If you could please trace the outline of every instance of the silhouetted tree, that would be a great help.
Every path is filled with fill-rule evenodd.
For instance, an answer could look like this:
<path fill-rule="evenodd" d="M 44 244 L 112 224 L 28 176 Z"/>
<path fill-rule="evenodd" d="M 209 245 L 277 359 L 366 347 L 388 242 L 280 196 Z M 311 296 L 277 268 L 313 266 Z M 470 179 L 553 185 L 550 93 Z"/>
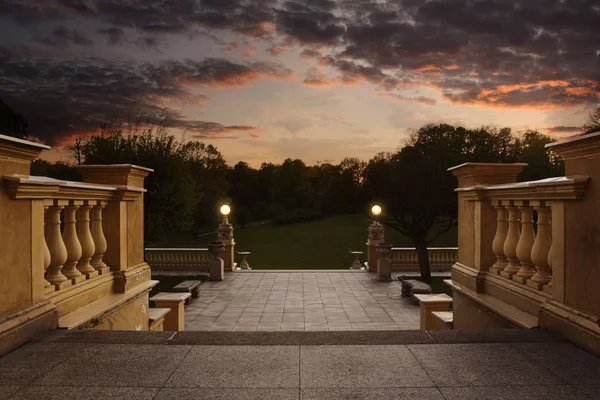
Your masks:
<path fill-rule="evenodd" d="M 600 107 L 599 105 L 596 109 L 589 114 L 588 119 L 586 123 L 583 127 L 583 132 L 584 134 L 597 132 L 600 131 Z"/>
<path fill-rule="evenodd" d="M 0 134 L 14 137 L 24 139 L 28 137 L 27 122 L 23 116 L 15 111 L 0 98 Z"/>

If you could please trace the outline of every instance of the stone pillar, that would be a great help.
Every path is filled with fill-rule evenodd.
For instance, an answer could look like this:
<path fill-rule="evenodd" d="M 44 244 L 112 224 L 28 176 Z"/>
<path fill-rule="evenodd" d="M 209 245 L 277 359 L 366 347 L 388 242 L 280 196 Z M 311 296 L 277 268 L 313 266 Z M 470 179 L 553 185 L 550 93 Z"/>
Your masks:
<path fill-rule="evenodd" d="M 218 255 L 222 258 L 224 265 L 224 269 L 227 271 L 231 271 L 235 270 L 234 256 L 234 252 L 235 242 L 233 233 L 234 229 L 232 225 L 228 221 L 227 217 L 224 215 L 222 223 L 218 227 L 217 236 L 217 240 L 225 245 L 225 250 Z"/>
<path fill-rule="evenodd" d="M 490 201 L 483 198 L 478 186 L 511 183 L 516 182 L 517 176 L 527 164 L 477 163 L 466 163 L 448 169 L 458 178 L 458 244 L 458 262 L 452 267 L 452 280 L 474 291 L 483 292 L 483 284 L 482 277 L 497 260 L 493 250 L 493 242 L 496 232 L 498 215 Z"/>
<path fill-rule="evenodd" d="M 144 191 L 144 178 L 154 170 L 130 164 L 121 164 L 119 165 L 82 165 L 76 166 L 76 170 L 83 178 L 84 182 L 111 185 L 116 186 L 119 192 L 119 199 L 108 201 L 102 212 L 102 219 L 103 231 L 107 244 L 106 250 L 102 259 L 111 270 L 120 273 L 116 283 L 116 291 L 121 294 L 133 287 L 150 280 L 150 268 L 144 260 Z"/>
<path fill-rule="evenodd" d="M 5 178 L 14 175 L 29 176 L 31 161 L 38 157 L 42 151 L 51 147 L 45 145 L 2 135 L 0 135 L 0 199 L 0 236 L 1 240 L 0 263 L 0 356 L 26 342 L 36 335 L 51 328 L 55 323 L 54 307 L 49 300 L 44 299 L 46 290 L 44 280 L 44 270 L 49 260 L 45 259 L 44 232 L 44 199 L 29 200 L 29 199 L 16 200 L 12 198 Z"/>
<path fill-rule="evenodd" d="M 600 292 L 597 287 L 600 280 L 600 269 L 597 264 L 600 259 L 599 231 L 600 221 L 600 131 L 549 144 L 545 146 L 563 158 L 565 165 L 565 175 L 570 178 L 582 180 L 579 190 L 584 195 L 581 199 L 553 201 L 551 222 L 552 232 L 551 264 L 552 270 L 552 292 L 553 300 L 543 304 L 540 325 L 558 333 L 595 354 L 600 355 Z M 589 177 L 589 181 L 583 180 Z"/>
<path fill-rule="evenodd" d="M 379 244 L 384 243 L 384 227 L 380 222 L 374 221 L 368 227 L 367 255 L 367 261 L 368 271 L 375 272 L 377 268 L 377 263 L 379 256 L 376 249 Z"/>

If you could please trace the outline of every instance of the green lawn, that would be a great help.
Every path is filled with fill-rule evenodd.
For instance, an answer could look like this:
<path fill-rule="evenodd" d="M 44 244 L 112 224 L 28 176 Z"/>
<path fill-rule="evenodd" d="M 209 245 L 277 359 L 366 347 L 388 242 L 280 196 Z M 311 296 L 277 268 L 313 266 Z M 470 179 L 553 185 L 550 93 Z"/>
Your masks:
<path fill-rule="evenodd" d="M 236 227 L 234 233 L 236 244 L 236 251 L 249 251 L 253 253 L 247 259 L 252 269 L 347 269 L 352 265 L 353 257 L 347 252 L 354 250 L 366 252 L 367 228 L 371 221 L 365 215 L 340 215 L 325 218 L 320 220 L 284 225 L 273 223 L 252 223 L 243 228 Z M 202 236 L 199 241 L 185 236 L 171 238 L 152 247 L 206 247 L 210 241 L 216 239 L 216 234 Z M 412 242 L 400 233 L 386 226 L 385 239 L 398 247 L 413 247 Z M 457 242 L 456 226 L 441 236 L 430 246 L 435 247 L 456 246 Z M 366 262 L 366 253 L 361 260 Z"/>

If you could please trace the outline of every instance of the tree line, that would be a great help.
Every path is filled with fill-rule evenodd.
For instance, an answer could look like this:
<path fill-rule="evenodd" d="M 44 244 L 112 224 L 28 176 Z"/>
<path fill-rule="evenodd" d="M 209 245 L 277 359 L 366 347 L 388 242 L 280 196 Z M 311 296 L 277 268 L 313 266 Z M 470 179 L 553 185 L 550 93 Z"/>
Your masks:
<path fill-rule="evenodd" d="M 515 135 L 510 129 L 486 126 L 475 128 L 446 124 L 428 124 L 410 133 L 408 138 L 397 151 L 377 154 L 367 162 L 349 156 L 336 164 L 318 162 L 314 165 L 307 165 L 300 159 L 287 159 L 280 164 L 266 163 L 255 169 L 243 161 L 229 167 L 220 152 L 212 145 L 178 138 L 169 133 L 166 122 L 152 125 L 139 120 L 129 123 L 107 122 L 100 127 L 100 132 L 86 139 L 78 139 L 69 149 L 72 161 L 52 163 L 38 159 L 32 163 L 31 173 L 61 179 L 80 180 L 72 164 L 112 164 L 131 163 L 155 169 L 146 179 L 145 214 L 145 241 L 150 245 L 162 242 L 173 234 L 187 233 L 195 237 L 215 229 L 219 221 L 218 207 L 225 203 L 232 205 L 231 221 L 240 229 L 252 221 L 270 221 L 281 224 L 298 222 L 336 214 L 367 213 L 371 205 L 379 204 L 385 209 L 380 221 L 398 230 L 412 240 L 417 250 L 422 278 L 430 280 L 427 245 L 457 222 L 456 178 L 446 169 L 467 162 L 523 162 L 528 164 L 518 176 L 519 181 L 535 180 L 564 174 L 564 166 L 561 159 L 544 147 L 555 140 L 535 130 Z M 17 128 L 16 137 L 27 137 L 26 121 L 19 116 L 9 124 L 10 118 L 0 117 L 0 132 L 8 133 Z M 600 130 L 600 108 L 591 114 L 583 132 Z"/>

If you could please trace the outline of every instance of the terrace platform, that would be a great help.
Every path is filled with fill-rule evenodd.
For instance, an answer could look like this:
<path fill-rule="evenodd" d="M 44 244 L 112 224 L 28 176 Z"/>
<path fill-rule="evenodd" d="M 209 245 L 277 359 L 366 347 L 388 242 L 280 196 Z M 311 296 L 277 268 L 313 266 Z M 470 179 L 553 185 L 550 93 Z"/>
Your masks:
<path fill-rule="evenodd" d="M 587 400 L 600 398 L 600 359 L 566 342 L 562 342 L 541 330 L 495 330 L 488 331 L 273 332 L 146 332 L 80 331 L 56 332 L 42 341 L 28 344 L 0 359 L 0 399 L 155 399 L 409 399 L 558 399 Z"/>
<path fill-rule="evenodd" d="M 203 283 L 200 290 L 200 296 L 185 308 L 186 331 L 295 331 L 412 330 L 419 328 L 419 307 L 401 295 L 401 282 L 395 281 L 386 283 L 375 281 L 375 274 L 362 271 L 317 271 L 313 270 L 276 272 L 252 270 L 248 272 L 237 271 L 228 273 L 224 281 Z"/>

